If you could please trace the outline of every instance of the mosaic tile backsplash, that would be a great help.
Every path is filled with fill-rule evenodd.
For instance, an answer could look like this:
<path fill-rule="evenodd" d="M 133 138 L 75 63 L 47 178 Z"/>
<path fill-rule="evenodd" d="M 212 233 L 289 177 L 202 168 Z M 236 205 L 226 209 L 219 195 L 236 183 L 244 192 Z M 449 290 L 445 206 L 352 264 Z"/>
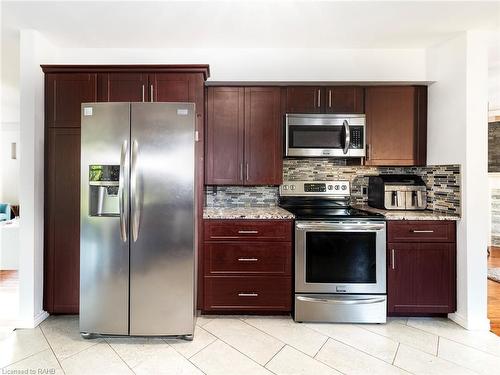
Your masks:
<path fill-rule="evenodd" d="M 206 207 L 268 207 L 277 205 L 278 199 L 278 187 L 274 186 L 206 186 L 205 189 Z"/>
<path fill-rule="evenodd" d="M 428 209 L 453 214 L 460 214 L 461 210 L 460 203 L 460 165 L 449 165 L 418 167 L 375 167 L 353 166 L 342 165 L 342 160 L 323 158 L 312 158 L 308 159 L 285 159 L 283 166 L 284 180 L 349 180 L 351 184 L 351 199 L 354 204 L 366 204 L 368 199 L 368 176 L 382 174 L 415 174 L 421 176 L 426 184 L 428 192 L 427 197 Z M 238 186 L 206 186 L 206 207 L 246 207 L 250 206 L 263 207 L 276 205 L 278 200 L 278 188 L 273 186 L 254 186 L 250 187 Z"/>

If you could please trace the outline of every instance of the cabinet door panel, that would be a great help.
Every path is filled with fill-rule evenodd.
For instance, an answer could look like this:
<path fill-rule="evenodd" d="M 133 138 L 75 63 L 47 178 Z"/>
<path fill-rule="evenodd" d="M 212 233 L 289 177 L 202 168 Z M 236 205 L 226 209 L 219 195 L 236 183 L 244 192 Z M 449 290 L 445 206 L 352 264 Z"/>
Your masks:
<path fill-rule="evenodd" d="M 334 86 L 336 87 L 328 87 L 326 90 L 326 113 L 364 113 L 364 89 L 360 87 Z"/>
<path fill-rule="evenodd" d="M 287 113 L 321 113 L 324 109 L 325 98 L 324 97 L 324 88 L 307 86 L 297 86 L 295 87 L 287 87 L 286 92 L 287 100 Z"/>
<path fill-rule="evenodd" d="M 98 77 L 98 100 L 106 102 L 142 102 L 148 100 L 148 75 L 144 73 L 130 73 L 125 72 L 121 73 L 100 73 Z"/>
<path fill-rule="evenodd" d="M 275 87 L 252 87 L 250 88 L 245 88 L 245 178 L 245 184 L 252 185 L 279 185 L 282 181 L 282 155 L 281 126 L 280 89 Z"/>
<path fill-rule="evenodd" d="M 149 80 L 150 85 L 148 95 L 149 100 L 151 101 L 151 94 L 153 94 L 152 101 L 159 102 L 194 102 L 195 88 L 192 75 L 186 74 L 164 73 L 156 73 L 150 75 Z M 198 108 L 196 111 L 199 112 Z"/>
<path fill-rule="evenodd" d="M 97 74 L 77 73 L 66 73 L 62 74 L 47 74 L 45 85 L 45 99 L 46 97 L 45 109 L 46 127 L 71 127 L 78 128 L 81 126 L 80 122 L 81 103 L 97 101 Z"/>
<path fill-rule="evenodd" d="M 367 165 L 413 165 L 426 163 L 418 158 L 420 146 L 416 143 L 423 140 L 419 136 L 422 129 L 419 128 L 418 115 L 416 108 L 416 87 L 367 87 L 366 92 L 366 111 L 368 150 L 368 156 L 366 161 Z"/>
<path fill-rule="evenodd" d="M 80 231 L 80 130 L 68 128 L 47 129 L 46 194 L 45 219 L 46 232 L 45 245 L 45 283 L 44 287 L 45 309 L 51 313 L 78 313 L 79 307 L 79 265 Z"/>
<path fill-rule="evenodd" d="M 456 305 L 455 247 L 455 243 L 388 243 L 388 307 L 389 313 L 447 313 L 455 311 Z"/>
<path fill-rule="evenodd" d="M 208 114 L 206 132 L 206 138 L 207 142 L 206 151 L 206 173 L 205 184 L 223 184 L 243 185 L 243 150 L 244 128 L 244 89 L 235 87 L 211 87 L 208 89 L 207 110 Z"/>

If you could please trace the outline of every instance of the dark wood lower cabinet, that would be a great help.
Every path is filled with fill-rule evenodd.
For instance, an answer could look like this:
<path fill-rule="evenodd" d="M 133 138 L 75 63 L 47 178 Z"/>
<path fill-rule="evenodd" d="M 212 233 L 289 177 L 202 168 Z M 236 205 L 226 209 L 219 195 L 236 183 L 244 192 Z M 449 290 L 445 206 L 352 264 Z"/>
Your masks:
<path fill-rule="evenodd" d="M 203 311 L 209 313 L 221 312 L 270 313 L 286 313 L 291 311 L 292 295 L 292 221 L 288 220 L 204 220 L 205 239 L 203 256 L 204 264 Z"/>
<path fill-rule="evenodd" d="M 285 313 L 291 310 L 291 277 L 239 276 L 223 276 L 221 277 L 205 277 L 205 311 L 219 311 L 236 312 L 240 311 L 251 312 L 280 311 Z"/>
<path fill-rule="evenodd" d="M 389 315 L 422 315 L 450 313 L 456 311 L 456 246 L 455 237 L 449 238 L 449 242 L 443 242 L 443 232 L 455 234 L 455 222 L 437 222 L 428 221 L 424 222 L 388 222 L 388 240 L 406 231 L 412 233 L 412 238 L 401 236 L 403 242 L 389 242 L 387 246 L 387 267 L 388 311 Z M 435 232 L 438 241 L 432 242 L 432 236 Z M 413 227 L 426 229 L 411 229 Z"/>

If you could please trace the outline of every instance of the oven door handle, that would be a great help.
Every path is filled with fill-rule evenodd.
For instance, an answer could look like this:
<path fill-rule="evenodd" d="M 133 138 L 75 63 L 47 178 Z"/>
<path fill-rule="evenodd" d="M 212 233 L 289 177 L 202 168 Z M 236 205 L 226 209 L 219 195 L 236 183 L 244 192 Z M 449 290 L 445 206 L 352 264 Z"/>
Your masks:
<path fill-rule="evenodd" d="M 334 297 L 330 298 L 319 298 L 303 296 L 298 296 L 297 299 L 301 301 L 308 302 L 320 303 L 339 304 L 349 305 L 364 304 L 369 304 L 382 303 L 386 301 L 385 298 L 371 298 L 349 299 L 339 299 Z"/>
<path fill-rule="evenodd" d="M 323 225 L 319 224 L 296 224 L 296 228 L 300 230 L 320 231 L 341 232 L 361 232 L 376 231 L 380 231 L 385 229 L 385 224 L 378 224 L 358 225 L 360 226 L 352 225 L 335 225 L 327 224 Z"/>

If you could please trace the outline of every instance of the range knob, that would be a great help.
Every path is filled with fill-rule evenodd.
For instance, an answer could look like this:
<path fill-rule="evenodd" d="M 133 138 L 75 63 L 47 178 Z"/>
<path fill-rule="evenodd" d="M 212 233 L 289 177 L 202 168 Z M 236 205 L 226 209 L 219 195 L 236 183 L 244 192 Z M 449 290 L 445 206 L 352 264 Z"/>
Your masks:
<path fill-rule="evenodd" d="M 332 190 L 333 189 L 333 185 L 328 185 L 328 190 Z"/>
<path fill-rule="evenodd" d="M 283 190 L 288 190 L 288 185 L 283 185 Z"/>
<path fill-rule="evenodd" d="M 348 189 L 347 188 L 347 186 L 346 185 L 342 185 L 341 189 L 344 190 Z"/>
<path fill-rule="evenodd" d="M 290 188 L 291 190 L 295 190 L 295 185 L 291 185 Z"/>

